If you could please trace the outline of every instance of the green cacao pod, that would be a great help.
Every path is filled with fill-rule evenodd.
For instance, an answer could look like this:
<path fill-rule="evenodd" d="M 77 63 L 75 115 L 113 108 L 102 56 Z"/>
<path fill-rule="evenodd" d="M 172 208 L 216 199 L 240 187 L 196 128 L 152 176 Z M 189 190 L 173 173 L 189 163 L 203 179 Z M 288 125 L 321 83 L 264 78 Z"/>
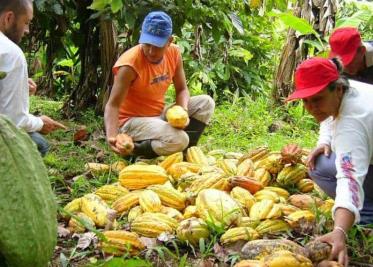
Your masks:
<path fill-rule="evenodd" d="M 48 262 L 52 256 L 56 244 L 57 232 L 57 212 L 55 200 L 43 161 L 35 145 L 27 134 L 22 131 L 17 129 L 8 119 L 0 115 L 0 149 L 1 153 L 0 162 L 0 208 L 1 212 L 0 221 L 0 260 L 1 266 L 14 266 L 18 267 L 29 266 L 36 266 L 40 267 L 47 266 Z"/>

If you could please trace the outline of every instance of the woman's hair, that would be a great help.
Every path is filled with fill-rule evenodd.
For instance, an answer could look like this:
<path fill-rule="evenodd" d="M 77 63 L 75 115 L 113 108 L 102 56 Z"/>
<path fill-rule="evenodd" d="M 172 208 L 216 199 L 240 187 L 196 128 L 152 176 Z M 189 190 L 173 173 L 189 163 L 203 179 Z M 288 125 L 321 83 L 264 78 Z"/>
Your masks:
<path fill-rule="evenodd" d="M 350 85 L 348 79 L 342 74 L 343 72 L 343 64 L 340 58 L 338 57 L 334 57 L 330 59 L 331 61 L 336 67 L 339 73 L 339 78 L 335 81 L 331 82 L 328 87 L 328 88 L 330 91 L 334 91 L 335 89 L 336 88 L 340 86 L 342 87 L 344 92 L 345 92 L 349 89 Z"/>

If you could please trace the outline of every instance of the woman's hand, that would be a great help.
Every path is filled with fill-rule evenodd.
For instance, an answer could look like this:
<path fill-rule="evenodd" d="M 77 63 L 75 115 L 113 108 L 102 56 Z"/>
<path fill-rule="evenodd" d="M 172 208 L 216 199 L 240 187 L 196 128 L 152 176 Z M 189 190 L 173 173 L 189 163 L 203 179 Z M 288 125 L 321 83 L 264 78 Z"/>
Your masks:
<path fill-rule="evenodd" d="M 310 171 L 313 171 L 315 167 L 315 161 L 317 157 L 321 154 L 323 154 L 327 157 L 329 157 L 331 149 L 329 144 L 321 144 L 314 149 L 312 150 L 307 159 L 307 165 Z"/>
<path fill-rule="evenodd" d="M 333 231 L 318 238 L 317 239 L 317 240 L 328 243 L 332 246 L 332 252 L 331 250 L 330 260 L 334 260 L 334 259 L 338 260 L 338 263 L 346 267 L 348 266 L 348 257 L 346 244 L 345 235 L 342 231 L 338 229 L 334 229 Z"/>

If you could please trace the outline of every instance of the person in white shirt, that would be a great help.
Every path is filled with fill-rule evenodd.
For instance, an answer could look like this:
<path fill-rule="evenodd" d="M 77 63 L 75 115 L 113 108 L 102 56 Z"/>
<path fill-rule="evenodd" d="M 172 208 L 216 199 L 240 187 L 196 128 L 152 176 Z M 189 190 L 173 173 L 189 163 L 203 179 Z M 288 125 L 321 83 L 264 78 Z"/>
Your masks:
<path fill-rule="evenodd" d="M 32 0 L 0 0 L 0 71 L 6 74 L 4 78 L 0 80 L 0 113 L 9 117 L 17 127 L 25 130 L 30 136 L 36 144 L 43 157 L 48 150 L 49 146 L 46 140 L 41 134 L 47 134 L 57 129 L 65 129 L 66 127 L 60 123 L 55 121 L 47 116 L 36 117 L 29 113 L 29 94 L 34 93 L 36 89 L 36 85 L 28 76 L 27 63 L 24 54 L 18 45 L 24 35 L 29 33 L 29 25 L 33 17 L 33 7 Z"/>
<path fill-rule="evenodd" d="M 348 266 L 348 257 L 346 245 L 347 231 L 356 223 L 373 223 L 373 104 L 373 91 L 368 84 L 354 82 L 352 87 L 349 82 L 341 73 L 343 68 L 339 59 L 312 58 L 300 63 L 295 72 L 295 91 L 289 96 L 288 101 L 302 99 L 306 109 L 319 123 L 323 122 L 318 147 L 312 151 L 308 160 L 311 178 L 331 196 L 335 198 L 335 203 L 332 211 L 334 222 L 334 231 L 322 236 L 318 239 L 333 245 L 332 257 L 338 259 L 339 263 Z"/>

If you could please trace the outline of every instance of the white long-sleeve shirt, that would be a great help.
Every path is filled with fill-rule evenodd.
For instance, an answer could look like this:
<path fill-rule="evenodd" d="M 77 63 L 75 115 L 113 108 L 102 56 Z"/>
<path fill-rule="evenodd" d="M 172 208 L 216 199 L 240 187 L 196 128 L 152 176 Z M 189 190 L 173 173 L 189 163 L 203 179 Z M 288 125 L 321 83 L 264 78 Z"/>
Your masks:
<path fill-rule="evenodd" d="M 348 209 L 355 214 L 355 222 L 359 222 L 360 218 L 359 210 L 363 208 L 364 198 L 363 184 L 370 164 L 373 164 L 373 86 L 368 84 L 350 80 L 351 87 L 344 95 L 340 108 L 338 116 L 334 119 L 330 117 L 321 123 L 318 144 L 329 144 L 336 155 L 337 183 L 335 204 L 333 208 L 333 216 L 336 209 L 340 207 Z"/>
<path fill-rule="evenodd" d="M 24 54 L 20 48 L 0 31 L 0 70 L 7 73 L 6 77 L 0 81 L 0 114 L 3 114 L 9 117 L 18 128 L 21 128 L 28 132 L 33 132 L 41 130 L 44 122 L 38 117 L 36 117 L 29 113 L 29 95 L 28 76 L 27 63 Z"/>

